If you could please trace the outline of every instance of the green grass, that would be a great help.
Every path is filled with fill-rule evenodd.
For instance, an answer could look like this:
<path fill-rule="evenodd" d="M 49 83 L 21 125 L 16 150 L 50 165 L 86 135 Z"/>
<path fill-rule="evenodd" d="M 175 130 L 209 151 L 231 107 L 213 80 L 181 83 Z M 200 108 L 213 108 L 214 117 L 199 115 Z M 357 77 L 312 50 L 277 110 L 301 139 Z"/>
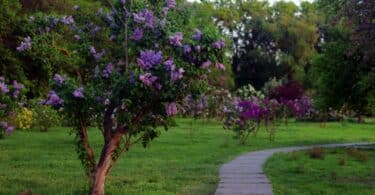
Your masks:
<path fill-rule="evenodd" d="M 314 159 L 310 158 L 306 151 L 302 151 L 293 153 L 282 153 L 276 154 L 269 159 L 265 166 L 266 175 L 269 176 L 273 185 L 273 190 L 275 194 L 286 194 L 291 195 L 314 194 L 361 195 L 371 195 L 375 194 L 375 150 L 362 151 L 368 155 L 368 161 L 362 161 L 355 157 L 348 155 L 345 149 L 330 149 L 325 151 L 326 154 L 324 159 Z M 346 163 L 343 165 L 338 163 L 341 161 Z"/>
<path fill-rule="evenodd" d="M 119 160 L 109 176 L 106 187 L 106 194 L 213 194 L 219 180 L 218 173 L 219 167 L 224 163 L 229 161 L 239 154 L 250 151 L 283 146 L 306 145 L 320 143 L 361 141 L 375 141 L 375 131 L 374 124 L 348 124 L 344 127 L 339 123 L 328 123 L 326 128 L 320 128 L 318 123 L 290 123 L 288 127 L 281 126 L 276 134 L 276 141 L 271 143 L 268 140 L 268 134 L 262 129 L 256 137 L 250 137 L 246 145 L 239 145 L 237 140 L 232 139 L 233 133 L 222 129 L 222 124 L 218 122 L 195 122 L 195 131 L 193 135 L 189 132 L 190 126 L 190 119 L 178 119 L 176 123 L 180 126 L 172 128 L 167 132 L 162 131 L 161 136 L 152 142 L 150 146 L 146 149 L 140 146 L 135 146 Z M 69 128 L 55 128 L 46 134 L 36 131 L 26 132 L 18 131 L 10 137 L 0 141 L 0 194 L 16 194 L 28 189 L 37 194 L 84 194 L 87 189 L 85 176 L 75 152 L 73 141 L 73 136 L 68 134 Z M 102 139 L 97 131 L 93 129 L 90 133 L 91 140 L 98 155 Z"/>

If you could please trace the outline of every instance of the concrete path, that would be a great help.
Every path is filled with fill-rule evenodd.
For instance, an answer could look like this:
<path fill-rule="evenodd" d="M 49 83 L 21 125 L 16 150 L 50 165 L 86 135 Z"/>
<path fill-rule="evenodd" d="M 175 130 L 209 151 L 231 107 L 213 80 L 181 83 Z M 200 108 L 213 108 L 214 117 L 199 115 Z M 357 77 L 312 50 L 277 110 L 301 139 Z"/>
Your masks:
<path fill-rule="evenodd" d="M 335 144 L 315 145 L 311 146 L 291 147 L 272 149 L 251 152 L 238 157 L 232 161 L 228 163 L 223 165 L 220 170 L 220 177 L 221 179 L 216 191 L 215 195 L 272 195 L 272 185 L 263 171 L 263 165 L 269 157 L 278 152 L 290 152 L 298 150 L 303 150 L 310 149 L 314 147 L 323 147 L 327 148 L 338 147 L 345 147 L 365 145 L 374 144 L 374 143 L 367 142 L 365 143 L 355 143 Z"/>

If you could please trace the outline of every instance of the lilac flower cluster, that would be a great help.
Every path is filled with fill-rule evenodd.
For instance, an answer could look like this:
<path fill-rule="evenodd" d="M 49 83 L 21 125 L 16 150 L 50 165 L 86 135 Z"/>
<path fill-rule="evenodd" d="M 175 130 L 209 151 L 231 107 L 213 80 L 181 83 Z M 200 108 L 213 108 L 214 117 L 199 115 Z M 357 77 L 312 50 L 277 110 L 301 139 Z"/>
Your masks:
<path fill-rule="evenodd" d="M 22 89 L 24 89 L 24 85 L 20 83 L 18 83 L 15 79 L 12 84 L 13 93 L 12 94 L 13 98 L 18 98 Z M 10 92 L 10 90 L 8 86 L 6 85 L 3 77 L 0 77 L 0 89 L 1 93 L 5 95 L 6 94 Z"/>
<path fill-rule="evenodd" d="M 107 64 L 107 65 L 103 71 L 103 77 L 105 78 L 109 78 L 113 71 L 114 67 L 112 63 L 111 63 Z"/>
<path fill-rule="evenodd" d="M 143 31 L 142 29 L 138 27 L 138 28 L 135 29 L 133 34 L 131 38 L 132 39 L 136 41 L 140 41 L 143 37 Z"/>
<path fill-rule="evenodd" d="M 171 83 L 172 83 L 183 78 L 183 75 L 185 71 L 183 68 L 176 68 L 176 67 L 172 58 L 170 58 L 163 63 L 165 65 L 165 69 L 170 72 L 170 78 Z"/>
<path fill-rule="evenodd" d="M 155 82 L 159 79 L 158 78 L 157 76 L 154 76 L 150 73 L 144 73 L 146 74 L 141 74 L 139 77 L 140 81 L 146 86 L 149 87 L 156 86 L 157 89 L 161 89 L 161 85 Z"/>
<path fill-rule="evenodd" d="M 99 53 L 97 52 L 94 46 L 90 46 L 89 48 L 90 52 L 93 56 L 94 58 L 97 62 L 101 60 L 105 54 L 105 50 L 103 48 L 102 51 Z"/>
<path fill-rule="evenodd" d="M 31 49 L 31 40 L 30 36 L 26 36 L 28 37 L 25 37 L 23 41 L 21 43 L 16 49 L 17 49 L 17 51 L 21 52 Z"/>
<path fill-rule="evenodd" d="M 175 34 L 169 37 L 169 43 L 174 46 L 178 47 L 182 47 L 183 35 L 183 33 L 181 32 L 176 32 Z"/>
<path fill-rule="evenodd" d="M 225 71 L 226 69 L 225 65 L 221 63 L 216 63 L 215 66 L 216 68 L 222 71 Z"/>
<path fill-rule="evenodd" d="M 41 103 L 45 105 L 57 106 L 61 106 L 64 102 L 64 100 L 63 100 L 57 95 L 55 91 L 50 91 L 48 94 L 47 99 L 42 101 Z"/>
<path fill-rule="evenodd" d="M 251 120 L 260 121 L 262 118 L 267 112 L 267 110 L 262 107 L 258 102 L 249 100 L 245 100 L 243 101 L 239 101 L 237 104 L 237 106 L 240 112 L 240 119 L 243 120 Z"/>
<path fill-rule="evenodd" d="M 59 74 L 55 74 L 53 79 L 56 83 L 60 85 L 64 83 L 66 81 L 67 77 L 68 76 L 64 75 L 63 76 Z"/>
<path fill-rule="evenodd" d="M 292 112 L 294 116 L 298 118 L 302 118 L 306 116 L 309 112 L 310 113 L 313 108 L 311 99 L 309 97 L 305 96 L 304 96 L 299 99 L 291 100 L 287 101 L 284 103 Z"/>
<path fill-rule="evenodd" d="M 21 90 L 24 89 L 24 85 L 20 83 L 18 83 L 15 79 L 13 82 L 13 90 L 14 88 L 13 96 L 14 98 L 18 98 L 19 95 Z"/>
<path fill-rule="evenodd" d="M 219 40 L 221 41 L 217 41 L 213 43 L 212 42 L 212 47 L 215 49 L 221 49 L 225 47 L 225 43 L 224 40 Z"/>
<path fill-rule="evenodd" d="M 0 128 L 4 130 L 3 131 L 8 135 L 11 134 L 14 130 L 15 129 L 14 126 L 11 125 L 6 122 L 0 122 Z"/>
<path fill-rule="evenodd" d="M 168 103 L 165 108 L 167 116 L 173 116 L 177 114 L 178 113 L 177 104 L 173 102 L 172 103 Z"/>
<path fill-rule="evenodd" d="M 212 63 L 210 60 L 205 61 L 203 64 L 202 62 L 201 68 L 206 68 L 204 69 L 209 68 Z"/>
<path fill-rule="evenodd" d="M 84 98 L 84 88 L 82 87 L 81 87 L 77 88 L 77 89 L 72 92 L 74 93 L 72 93 L 75 98 Z"/>
<path fill-rule="evenodd" d="M 202 39 L 203 34 L 199 29 L 195 29 L 195 31 L 193 35 L 192 34 L 192 39 L 198 41 Z"/>
<path fill-rule="evenodd" d="M 0 82 L 0 91 L 3 93 L 1 94 L 6 94 L 10 91 L 8 87 L 3 80 L 1 81 Z"/>
<path fill-rule="evenodd" d="M 149 28 L 154 29 L 156 24 L 157 18 L 155 17 L 153 12 L 147 9 L 143 9 L 143 10 L 137 13 L 133 13 L 133 17 L 135 22 L 138 24 L 145 24 L 145 26 Z"/>
<path fill-rule="evenodd" d="M 162 52 L 160 51 L 148 50 L 144 50 L 146 51 L 141 51 L 140 57 L 137 60 L 138 65 L 144 70 L 148 70 L 152 68 L 156 65 L 161 64 L 162 60 Z"/>
<path fill-rule="evenodd" d="M 71 25 L 75 23 L 75 22 L 72 16 L 63 16 L 60 20 L 60 22 L 66 25 Z"/>

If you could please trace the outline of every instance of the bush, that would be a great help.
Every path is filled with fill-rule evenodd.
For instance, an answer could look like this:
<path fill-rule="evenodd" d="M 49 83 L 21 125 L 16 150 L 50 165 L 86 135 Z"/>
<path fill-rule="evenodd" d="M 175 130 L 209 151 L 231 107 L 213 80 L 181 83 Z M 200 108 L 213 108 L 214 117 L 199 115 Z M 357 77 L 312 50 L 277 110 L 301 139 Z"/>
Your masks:
<path fill-rule="evenodd" d="M 31 128 L 32 123 L 33 119 L 33 112 L 32 110 L 25 107 L 23 108 L 21 108 L 16 114 L 15 119 L 15 123 L 16 127 L 23 130 L 27 130 Z"/>
<path fill-rule="evenodd" d="M 33 111 L 35 115 L 33 121 L 33 126 L 38 128 L 41 130 L 39 131 L 47 132 L 49 128 L 50 128 L 53 126 L 57 126 L 61 124 L 61 119 L 58 112 L 50 106 L 44 105 L 38 105 L 33 108 Z"/>
<path fill-rule="evenodd" d="M 317 159 L 324 159 L 325 155 L 325 152 L 323 148 L 321 147 L 315 147 L 311 149 L 311 151 L 310 149 L 308 153 L 310 157 L 310 158 Z"/>
<path fill-rule="evenodd" d="M 349 155 L 363 162 L 366 162 L 368 159 L 368 154 L 359 150 L 355 148 L 348 148 L 346 151 L 348 155 Z"/>

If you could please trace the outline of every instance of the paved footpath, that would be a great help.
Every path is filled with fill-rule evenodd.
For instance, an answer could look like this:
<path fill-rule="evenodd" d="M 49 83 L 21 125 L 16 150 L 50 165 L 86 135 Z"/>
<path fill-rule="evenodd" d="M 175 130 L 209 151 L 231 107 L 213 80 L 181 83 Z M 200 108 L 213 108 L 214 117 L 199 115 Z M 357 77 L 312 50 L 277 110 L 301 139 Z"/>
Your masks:
<path fill-rule="evenodd" d="M 357 146 L 373 144 L 375 143 L 363 142 L 361 143 L 330 144 L 307 146 L 295 147 L 291 147 L 272 149 L 251 152 L 238 157 L 230 162 L 222 166 L 219 173 L 221 179 L 216 191 L 215 195 L 273 195 L 272 186 L 269 180 L 263 171 L 263 165 L 269 157 L 278 152 L 290 152 L 298 150 L 303 150 L 310 149 L 314 147 L 324 147 L 328 148 L 333 147 L 344 147 Z"/>

